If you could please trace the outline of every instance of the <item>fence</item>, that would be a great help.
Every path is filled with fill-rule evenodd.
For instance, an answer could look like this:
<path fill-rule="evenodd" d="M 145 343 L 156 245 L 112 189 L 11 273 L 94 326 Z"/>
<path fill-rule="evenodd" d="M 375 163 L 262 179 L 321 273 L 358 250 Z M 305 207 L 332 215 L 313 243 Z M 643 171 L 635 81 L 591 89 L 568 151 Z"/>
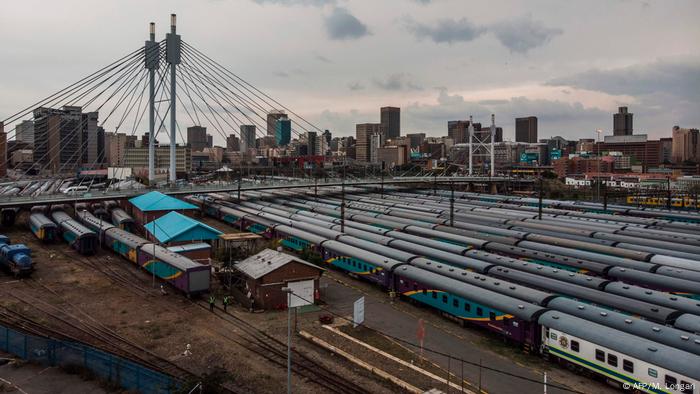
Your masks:
<path fill-rule="evenodd" d="M 20 332 L 0 325 L 0 350 L 13 354 L 21 358 L 46 365 L 73 368 L 84 368 L 90 371 L 97 377 L 118 385 L 127 390 L 133 390 L 143 393 L 169 394 L 178 388 L 178 384 L 173 378 L 145 367 L 139 364 L 83 344 L 35 336 Z"/>

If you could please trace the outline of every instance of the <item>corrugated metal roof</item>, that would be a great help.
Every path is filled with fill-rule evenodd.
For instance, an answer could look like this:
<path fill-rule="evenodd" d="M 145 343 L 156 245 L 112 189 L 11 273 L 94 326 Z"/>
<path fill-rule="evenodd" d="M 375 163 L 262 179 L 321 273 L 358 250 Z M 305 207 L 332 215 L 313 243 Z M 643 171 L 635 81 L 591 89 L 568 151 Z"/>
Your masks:
<path fill-rule="evenodd" d="M 144 228 L 161 242 L 187 241 L 216 239 L 222 232 L 212 227 L 181 214 L 177 212 L 171 212 L 145 225 Z"/>
<path fill-rule="evenodd" d="M 143 212 L 153 211 L 170 210 L 197 209 L 196 206 L 178 199 L 153 190 L 152 192 L 147 193 L 130 199 L 129 202 Z"/>
<path fill-rule="evenodd" d="M 265 249 L 259 253 L 244 260 L 236 264 L 235 267 L 240 271 L 254 279 L 258 279 L 279 268 L 293 261 L 321 270 L 324 270 L 322 268 L 294 256 L 270 249 Z"/>
<path fill-rule="evenodd" d="M 167 248 L 169 250 L 176 253 L 181 253 L 191 251 L 206 249 L 210 249 L 212 245 L 202 242 L 196 243 L 181 245 L 172 246 Z"/>

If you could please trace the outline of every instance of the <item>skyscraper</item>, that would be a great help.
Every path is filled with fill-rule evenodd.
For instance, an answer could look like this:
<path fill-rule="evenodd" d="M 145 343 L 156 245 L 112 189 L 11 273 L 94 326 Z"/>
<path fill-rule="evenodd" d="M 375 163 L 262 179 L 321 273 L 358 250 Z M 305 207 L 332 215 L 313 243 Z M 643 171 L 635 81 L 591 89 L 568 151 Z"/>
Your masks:
<path fill-rule="evenodd" d="M 277 146 L 285 146 L 289 144 L 291 140 L 291 122 L 288 118 L 284 117 L 276 120 L 275 135 L 275 141 Z"/>
<path fill-rule="evenodd" d="M 537 130 L 538 124 L 537 117 L 533 116 L 529 116 L 531 117 L 515 118 L 516 128 L 516 142 L 531 143 L 538 143 L 538 134 Z"/>
<path fill-rule="evenodd" d="M 267 135 L 276 136 L 276 130 L 277 120 L 283 118 L 287 118 L 287 114 L 283 111 L 277 110 L 273 110 L 267 114 Z"/>
<path fill-rule="evenodd" d="M 255 148 L 256 132 L 256 125 L 240 125 L 240 137 L 241 135 L 240 144 L 240 152 L 247 152 L 248 149 Z"/>
<path fill-rule="evenodd" d="M 407 134 L 407 136 L 410 142 L 410 148 L 413 149 L 419 149 L 420 145 L 422 144 L 426 137 L 426 133 L 414 133 L 412 134 Z"/>
<path fill-rule="evenodd" d="M 385 139 L 393 139 L 400 136 L 400 108 L 396 107 L 382 107 L 380 110 L 380 124 L 384 127 L 385 133 Z"/>
<path fill-rule="evenodd" d="M 226 151 L 231 152 L 236 152 L 240 150 L 240 141 L 238 137 L 234 134 L 230 134 L 227 138 L 226 143 Z"/>
<path fill-rule="evenodd" d="M 187 128 L 187 145 L 190 146 L 192 152 L 203 151 L 208 145 L 208 140 L 206 131 L 206 127 L 196 125 Z"/>
<path fill-rule="evenodd" d="M 614 126 L 613 135 L 616 136 L 633 135 L 633 113 L 629 113 L 627 107 L 619 107 L 618 112 L 619 113 L 613 114 L 613 120 Z"/>
<path fill-rule="evenodd" d="M 370 162 L 371 158 L 371 150 L 373 139 L 373 135 L 377 134 L 384 135 L 384 127 L 379 123 L 365 123 L 356 125 L 356 150 L 355 157 L 358 162 Z"/>
<path fill-rule="evenodd" d="M 678 126 L 674 126 L 672 132 L 672 147 L 671 160 L 676 164 L 682 164 L 687 161 L 690 162 L 700 163 L 700 132 L 696 129 L 681 128 Z"/>
<path fill-rule="evenodd" d="M 15 139 L 33 146 L 34 144 L 34 122 L 31 120 L 25 120 L 16 126 L 16 132 Z"/>
<path fill-rule="evenodd" d="M 77 106 L 65 106 L 60 109 L 41 107 L 37 108 L 33 111 L 34 123 L 35 144 L 34 155 L 35 161 L 42 168 L 48 169 L 54 173 L 77 170 L 83 164 L 89 164 L 96 163 L 98 158 L 97 153 L 98 147 L 97 126 L 98 112 L 82 113 L 82 108 Z"/>

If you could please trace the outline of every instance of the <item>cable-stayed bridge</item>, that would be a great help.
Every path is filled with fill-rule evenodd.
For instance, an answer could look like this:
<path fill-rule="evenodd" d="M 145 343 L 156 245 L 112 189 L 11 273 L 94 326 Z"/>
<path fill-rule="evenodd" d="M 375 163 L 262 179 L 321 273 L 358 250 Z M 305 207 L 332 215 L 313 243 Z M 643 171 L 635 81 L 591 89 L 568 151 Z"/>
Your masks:
<path fill-rule="evenodd" d="M 320 128 L 201 51 L 177 34 L 175 15 L 171 15 L 170 31 L 163 40 L 156 41 L 155 25 L 151 23 L 148 40 L 140 47 L 60 90 L 4 118 L 0 124 L 0 141 L 18 140 L 28 116 L 33 126 L 34 164 L 25 170 L 15 170 L 10 182 L 0 190 L 0 207 L 16 207 L 28 205 L 130 197 L 145 190 L 137 189 L 98 191 L 69 196 L 59 193 L 57 188 L 28 192 L 16 186 L 37 179 L 34 174 L 48 178 L 75 174 L 78 169 L 95 169 L 104 165 L 104 146 L 100 149 L 97 133 L 108 130 L 123 134 L 128 141 L 136 139 L 137 131 L 149 130 L 144 142 L 148 147 L 148 190 L 157 189 L 169 194 L 182 194 L 272 188 L 340 185 L 346 180 L 334 179 L 322 183 L 306 181 L 284 184 L 246 184 L 241 180 L 229 183 L 177 186 L 178 175 L 185 176 L 189 169 L 177 169 L 177 143 L 187 144 L 178 116 L 185 117 L 187 124 L 205 126 L 225 140 L 232 133 L 242 141 L 241 125 L 255 126 L 255 137 L 270 137 L 269 113 L 280 110 L 289 115 L 291 139 L 308 132 L 324 132 Z M 154 159 L 158 139 L 166 141 L 169 152 L 167 183 L 159 185 L 156 179 L 156 165 L 162 170 L 166 167 Z M 509 182 L 508 178 L 450 177 L 438 181 L 453 183 L 476 182 L 491 184 Z M 439 183 L 435 177 L 415 177 L 410 179 L 394 178 L 385 180 L 387 184 L 402 184 Z M 379 178 L 346 181 L 347 185 L 367 185 L 379 183 Z M 2 168 L 7 169 L 10 159 L 0 153 Z M 116 152 L 122 163 L 126 152 Z"/>

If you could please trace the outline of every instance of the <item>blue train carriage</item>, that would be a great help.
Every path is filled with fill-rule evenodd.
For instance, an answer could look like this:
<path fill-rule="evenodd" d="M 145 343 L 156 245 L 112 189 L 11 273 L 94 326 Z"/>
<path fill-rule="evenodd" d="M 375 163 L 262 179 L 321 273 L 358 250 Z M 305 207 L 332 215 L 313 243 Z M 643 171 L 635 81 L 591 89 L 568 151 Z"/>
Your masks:
<path fill-rule="evenodd" d="M 105 232 L 110 229 L 115 227 L 111 222 L 95 216 L 86 210 L 76 212 L 76 216 L 81 223 L 91 230 L 95 232 L 98 236 L 101 243 L 105 243 Z"/>
<path fill-rule="evenodd" d="M 404 265 L 394 271 L 393 275 L 396 291 L 403 297 L 427 305 L 463 322 L 482 327 L 488 330 L 502 335 L 512 341 L 534 349 L 539 349 L 539 330 L 536 318 L 547 309 L 518 299 L 498 293 L 412 266 Z"/>
<path fill-rule="evenodd" d="M 56 241 L 59 237 L 59 231 L 58 226 L 43 213 L 39 212 L 32 212 L 28 219 L 28 225 L 32 233 L 41 241 L 48 243 Z"/>
<path fill-rule="evenodd" d="M 320 254 L 320 246 L 322 242 L 326 240 L 326 238 L 284 225 L 279 225 L 275 227 L 276 236 L 278 237 L 280 245 L 288 249 L 296 252 L 300 252 L 308 250 L 316 252 Z"/>
<path fill-rule="evenodd" d="M 621 387 L 647 393 L 671 393 L 684 394 L 697 393 L 700 388 L 700 363 L 697 355 L 680 350 L 557 311 L 547 311 L 540 316 L 542 352 L 562 362 L 603 377 L 608 381 Z"/>
<path fill-rule="evenodd" d="M 10 244 L 10 239 L 6 236 L 0 234 L 0 266 L 6 271 L 12 274 L 16 277 L 28 276 L 33 272 L 34 268 L 31 257 L 31 251 L 25 244 Z"/>
<path fill-rule="evenodd" d="M 323 261 L 328 264 L 336 268 L 374 283 L 380 284 L 383 288 L 393 290 L 393 284 L 391 280 L 392 271 L 398 266 L 404 264 L 399 261 L 371 252 L 332 240 L 326 240 L 321 243 L 321 249 Z"/>
<path fill-rule="evenodd" d="M 128 231 L 132 231 L 134 227 L 134 219 L 125 211 L 121 208 L 117 207 L 113 207 L 111 211 L 111 216 L 112 224 L 118 227 L 123 230 Z"/>
<path fill-rule="evenodd" d="M 72 218 L 62 210 L 55 210 L 51 215 L 53 220 L 57 223 L 61 230 L 62 237 L 75 249 L 80 253 L 84 255 L 91 255 L 96 253 L 98 246 L 98 235 L 93 231 L 87 228 Z"/>
<path fill-rule="evenodd" d="M 138 264 L 145 270 L 170 284 L 187 295 L 191 296 L 209 292 L 210 291 L 211 269 L 210 265 L 203 265 L 195 262 L 188 258 L 168 250 L 161 246 L 153 244 L 144 244 L 138 250 Z"/>

